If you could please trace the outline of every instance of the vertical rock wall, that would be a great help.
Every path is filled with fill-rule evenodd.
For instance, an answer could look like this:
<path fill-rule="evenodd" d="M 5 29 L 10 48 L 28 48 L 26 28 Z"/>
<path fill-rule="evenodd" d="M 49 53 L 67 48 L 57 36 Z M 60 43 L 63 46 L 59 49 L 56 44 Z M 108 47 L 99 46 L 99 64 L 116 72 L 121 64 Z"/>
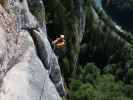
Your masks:
<path fill-rule="evenodd" d="M 6 12 L 0 5 L 0 46 L 1 44 L 0 51 L 0 83 L 1 87 L 0 94 L 0 100 L 59 100 L 62 98 L 59 96 L 64 96 L 65 94 L 64 88 L 63 85 L 63 81 L 61 75 L 60 69 L 57 58 L 54 53 L 50 46 L 50 44 L 47 38 L 46 30 L 44 22 L 41 23 L 41 19 L 43 22 L 44 16 L 41 17 L 35 16 L 31 12 L 32 5 L 35 2 L 24 0 L 8 0 L 8 2 L 6 8 Z M 36 0 L 32 0 L 36 2 L 38 1 Z M 45 8 L 42 5 L 43 9 Z M 29 4 L 28 4 L 30 2 L 31 6 Z M 30 6 L 30 10 L 28 6 Z"/>

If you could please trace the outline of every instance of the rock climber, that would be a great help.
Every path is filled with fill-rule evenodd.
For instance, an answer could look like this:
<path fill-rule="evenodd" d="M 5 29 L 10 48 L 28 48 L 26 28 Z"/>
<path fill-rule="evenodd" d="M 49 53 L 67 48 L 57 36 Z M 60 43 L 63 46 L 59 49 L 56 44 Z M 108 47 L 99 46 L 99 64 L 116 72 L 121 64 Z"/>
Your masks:
<path fill-rule="evenodd" d="M 52 44 L 53 44 L 55 48 L 64 48 L 65 44 L 65 42 L 64 35 L 60 35 L 60 37 L 56 38 L 53 42 L 52 40 Z"/>
<path fill-rule="evenodd" d="M 60 36 L 53 40 L 52 42 L 52 46 L 55 53 L 59 61 L 61 61 L 65 54 L 66 50 L 65 46 L 65 42 L 64 35 L 60 35 Z"/>

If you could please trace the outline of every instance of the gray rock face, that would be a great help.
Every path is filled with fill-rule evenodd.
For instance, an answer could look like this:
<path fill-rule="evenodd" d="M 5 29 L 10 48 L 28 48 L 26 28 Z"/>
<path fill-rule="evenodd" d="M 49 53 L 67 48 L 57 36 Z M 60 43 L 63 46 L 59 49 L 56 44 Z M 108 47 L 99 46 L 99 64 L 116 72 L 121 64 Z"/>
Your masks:
<path fill-rule="evenodd" d="M 8 5 L 6 8 L 8 12 L 8 14 L 0 5 L 0 100 L 61 100 L 60 96 L 64 96 L 65 94 L 64 88 L 63 85 L 63 81 L 61 75 L 60 69 L 57 58 L 54 53 L 50 46 L 50 44 L 47 38 L 45 26 L 45 24 L 41 25 L 40 24 L 39 19 L 32 15 L 32 14 L 29 9 L 28 5 L 27 0 L 19 1 L 21 0 L 8 0 Z"/>
<path fill-rule="evenodd" d="M 8 9 L 9 7 L 10 12 L 12 12 L 16 18 L 16 28 L 18 32 L 21 31 L 22 28 L 35 28 L 39 26 L 39 24 L 35 17 L 33 16 L 29 10 L 29 9 L 28 5 L 27 0 L 22 0 L 22 2 L 19 1 L 21 0 L 14 0 L 16 1 L 12 0 L 8 0 L 9 2 L 8 6 L 9 5 Z"/>
<path fill-rule="evenodd" d="M 41 30 L 35 31 L 37 30 L 33 30 L 31 31 L 30 32 L 30 33 L 32 37 L 35 42 L 34 42 L 36 46 L 37 52 L 38 55 L 45 67 L 48 71 L 49 73 L 49 75 L 52 81 L 55 85 L 57 89 L 61 96 L 64 96 L 65 95 L 64 86 L 63 88 L 63 83 L 60 71 L 60 69 L 57 58 L 54 53 L 50 46 L 50 43 L 49 43 L 46 35 L 42 33 L 42 31 Z"/>
<path fill-rule="evenodd" d="M 45 16 L 44 18 L 45 14 L 45 8 L 43 2 L 43 0 L 27 0 L 29 7 L 29 8 L 32 13 L 37 19 L 41 28 L 45 28 Z"/>
<path fill-rule="evenodd" d="M 48 71 L 44 69 L 43 65 L 39 58 L 37 57 L 33 43 L 32 39 L 31 41 L 26 41 L 29 42 L 28 46 L 27 43 L 23 45 L 26 45 L 27 45 L 27 48 L 25 51 L 25 52 L 20 58 L 19 56 L 20 61 L 18 62 L 8 71 L 3 79 L 3 80 L 1 88 L 0 96 L 0 100 L 61 100 L 61 99 L 54 85 L 51 81 L 49 77 Z M 25 32 L 21 33 L 26 35 L 24 37 L 26 40 L 26 37 L 30 38 L 29 35 L 29 33 Z"/>

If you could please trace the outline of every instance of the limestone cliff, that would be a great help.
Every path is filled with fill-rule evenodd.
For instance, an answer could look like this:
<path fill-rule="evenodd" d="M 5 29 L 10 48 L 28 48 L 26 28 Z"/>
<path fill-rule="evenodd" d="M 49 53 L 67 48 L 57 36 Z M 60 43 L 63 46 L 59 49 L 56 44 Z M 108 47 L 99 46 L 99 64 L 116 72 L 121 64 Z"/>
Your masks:
<path fill-rule="evenodd" d="M 61 96 L 65 96 L 65 93 L 63 85 L 63 81 L 61 75 L 60 69 L 57 58 L 54 53 L 47 38 L 47 35 L 45 25 L 45 21 L 44 16 L 39 17 L 35 15 L 31 9 L 32 9 L 32 5 L 33 1 L 35 1 L 37 2 L 37 0 L 30 1 L 32 0 L 7 0 L 6 4 L 4 4 L 4 9 L 0 4 L 0 100 L 61 100 Z M 42 5 L 43 9 L 43 13 L 45 13 L 44 8 L 44 6 L 39 2 L 42 2 L 42 0 L 38 0 L 38 1 L 38 3 Z M 30 5 L 30 9 L 29 11 L 29 7 Z"/>

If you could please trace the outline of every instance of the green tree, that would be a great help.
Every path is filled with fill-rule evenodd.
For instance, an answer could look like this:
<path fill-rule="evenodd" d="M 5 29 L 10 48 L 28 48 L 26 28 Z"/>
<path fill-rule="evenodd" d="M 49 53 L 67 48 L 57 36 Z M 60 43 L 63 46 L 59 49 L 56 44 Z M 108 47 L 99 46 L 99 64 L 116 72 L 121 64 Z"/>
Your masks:
<path fill-rule="evenodd" d="M 133 68 L 129 68 L 127 74 L 127 80 L 125 80 L 129 83 L 133 83 Z"/>
<path fill-rule="evenodd" d="M 46 14 L 48 18 L 47 22 L 48 24 L 48 34 L 52 35 L 63 34 L 65 35 L 66 44 L 65 51 L 66 49 L 65 56 L 61 58 L 60 63 L 63 74 L 71 100 L 133 100 L 132 93 L 128 93 L 133 91 L 131 86 L 132 82 L 132 72 L 133 58 L 132 54 L 133 54 L 132 48 L 133 41 L 133 37 L 132 33 L 119 28 L 116 25 L 108 15 L 103 11 L 96 7 L 95 2 L 92 0 L 48 0 L 48 7 L 46 7 Z M 127 2 L 126 0 L 122 2 Z M 124 90 L 127 88 L 126 92 Z"/>
<path fill-rule="evenodd" d="M 125 89 L 123 85 L 124 85 L 124 83 L 120 81 L 115 81 L 115 80 L 114 76 L 110 75 L 111 74 L 107 74 L 105 75 L 99 75 L 96 80 L 96 84 L 86 83 L 81 82 L 83 81 L 77 80 L 72 80 L 71 85 L 70 83 L 71 87 L 70 90 L 71 88 L 70 96 L 71 94 L 71 100 L 131 100 L 133 99 L 125 94 L 129 91 L 125 92 L 122 91 Z M 131 93 L 130 94 L 131 96 Z"/>

